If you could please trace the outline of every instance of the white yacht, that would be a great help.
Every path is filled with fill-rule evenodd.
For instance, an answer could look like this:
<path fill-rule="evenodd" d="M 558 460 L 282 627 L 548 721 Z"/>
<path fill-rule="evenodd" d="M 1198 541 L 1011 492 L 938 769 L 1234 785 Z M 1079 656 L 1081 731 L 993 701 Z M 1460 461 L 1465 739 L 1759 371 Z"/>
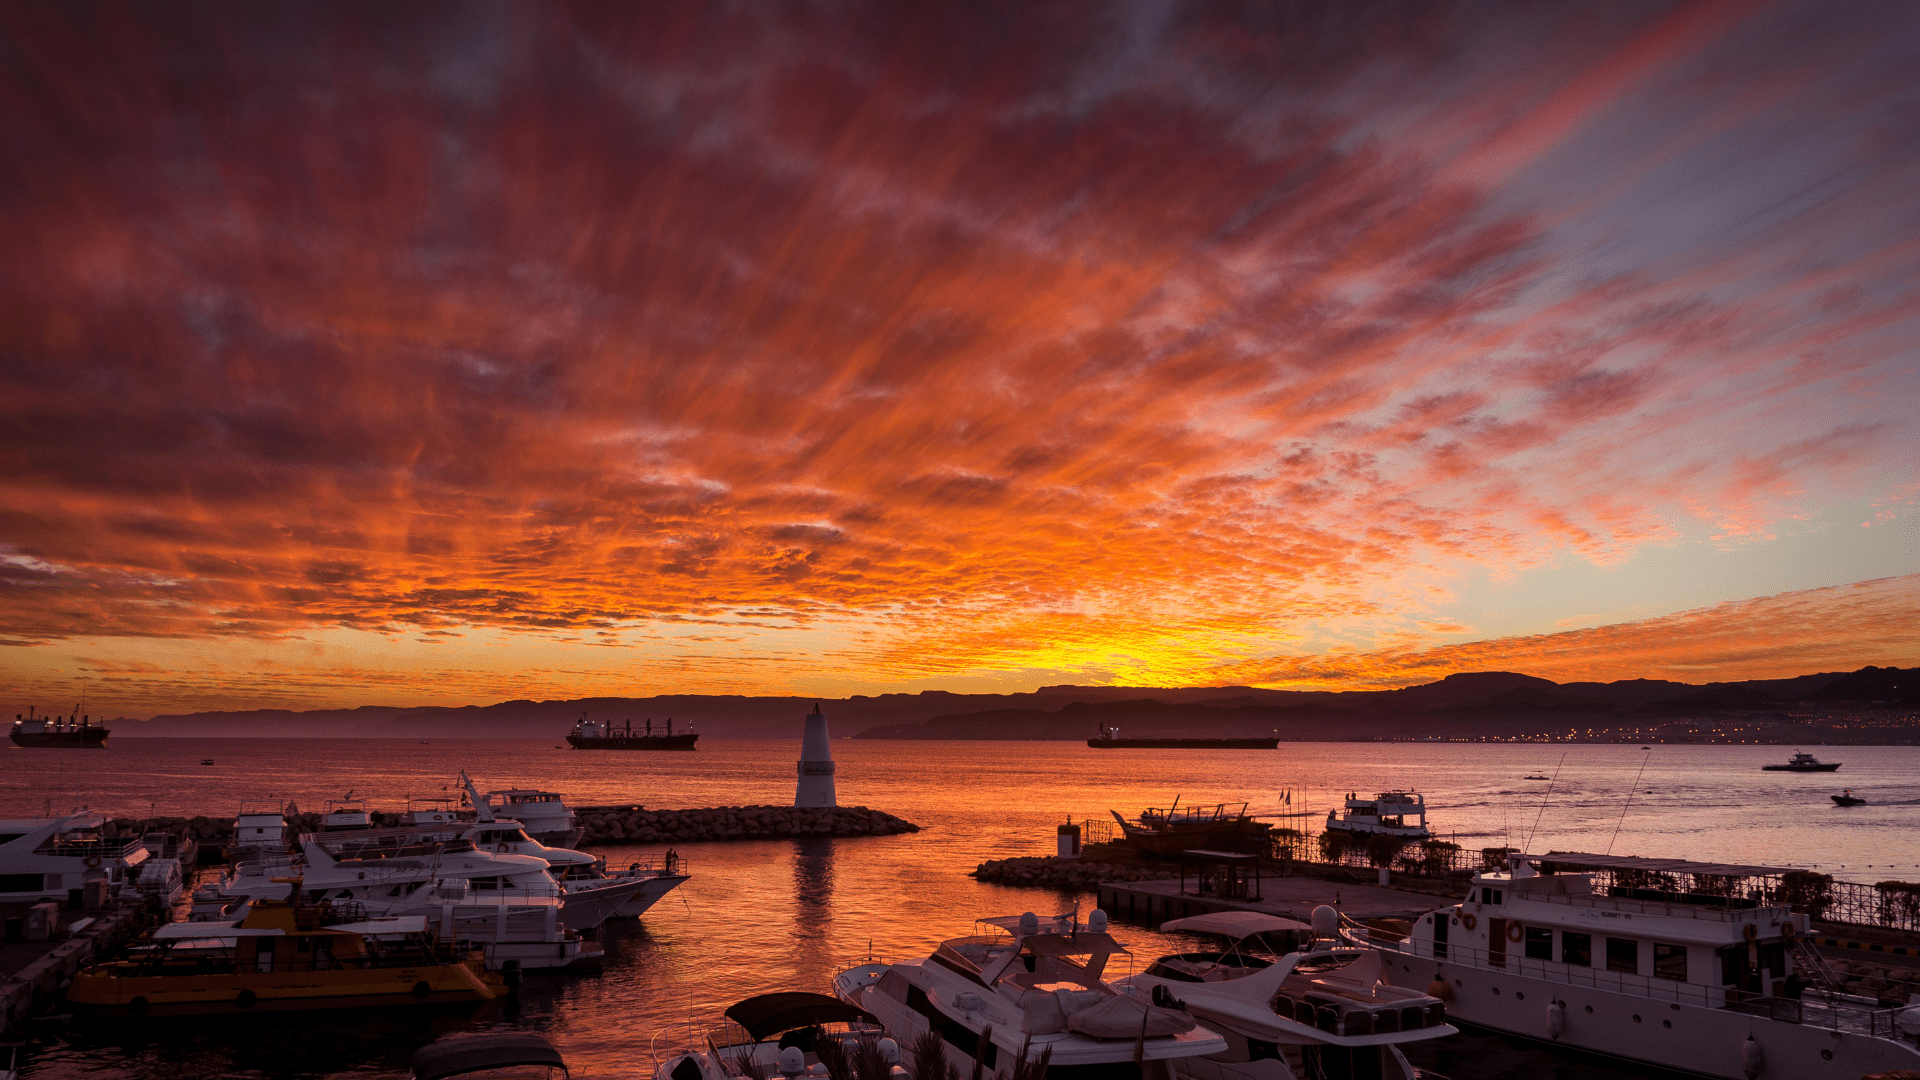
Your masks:
<path fill-rule="evenodd" d="M 905 963 L 866 963 L 838 974 L 833 985 L 838 998 L 876 1017 L 897 1039 L 910 1043 L 931 1029 L 943 1035 L 948 1061 L 968 1073 L 984 1045 L 979 1064 L 992 1073 L 1020 1057 L 1050 1053 L 1050 1076 L 1091 1075 L 1171 1080 L 1176 1066 L 1229 1049 L 1225 1039 L 1202 1027 L 1188 1013 L 1151 1004 L 1142 990 L 1117 988 L 1103 979 L 1109 959 L 1129 951 L 1107 933 L 1106 913 L 1096 909 L 1083 927 L 1071 914 L 1041 920 L 1031 911 L 1015 917 L 980 920 L 990 933 L 945 941 L 930 957 Z"/>
<path fill-rule="evenodd" d="M 353 797 L 349 791 L 348 797 L 338 800 L 331 800 L 326 804 L 327 809 L 321 820 L 320 830 L 323 834 L 371 829 L 373 824 L 366 799 Z"/>
<path fill-rule="evenodd" d="M 1426 822 L 1424 796 L 1415 792 L 1394 790 L 1366 797 L 1350 792 L 1345 801 L 1346 814 L 1341 818 L 1336 810 L 1329 810 L 1325 824 L 1326 830 L 1345 832 L 1357 837 L 1385 835 L 1412 841 L 1428 839 L 1431 835 Z"/>
<path fill-rule="evenodd" d="M 1213 912 L 1163 923 L 1161 931 L 1215 935 L 1229 940 L 1227 951 L 1184 953 L 1159 958 L 1142 974 L 1115 981 L 1117 986 L 1144 987 L 1155 1004 L 1183 1009 L 1229 1042 L 1225 1052 L 1178 1063 L 1178 1074 L 1194 1080 L 1415 1080 L 1423 1074 L 1398 1049 L 1403 1044 L 1453 1035 L 1459 1030 L 1445 1022 L 1445 1006 L 1437 997 L 1384 983 L 1380 953 L 1364 948 L 1341 948 L 1338 913 L 1324 906 L 1314 912 L 1316 926 L 1249 910 Z"/>
<path fill-rule="evenodd" d="M 841 1060 L 850 1061 L 865 1050 L 879 1056 L 883 1073 L 900 1063 L 900 1048 L 873 1016 L 863 1010 L 826 995 L 804 992 L 778 992 L 755 996 L 736 1003 L 724 1012 L 727 1023 L 683 1041 L 691 1047 L 656 1061 L 655 1080 L 765 1080 L 769 1077 L 815 1077 L 829 1074 L 821 1055 L 837 1052 Z M 894 1076 L 904 1076 L 894 1067 Z"/>
<path fill-rule="evenodd" d="M 61 817 L 0 820 L 0 902 L 66 898 L 71 890 L 84 888 L 89 880 L 105 880 L 110 894 L 116 894 L 139 877 L 139 868 L 150 856 L 140 837 L 104 838 L 102 830 L 109 819 L 97 812 L 83 811 Z"/>
<path fill-rule="evenodd" d="M 1920 1069 L 1920 1004 L 1901 1006 L 1843 993 L 1807 937 L 1807 918 L 1782 905 L 1728 896 L 1618 888 L 1596 891 L 1591 873 L 1540 873 L 1527 856 L 1514 855 L 1504 869 L 1477 874 L 1466 900 L 1419 918 L 1404 941 L 1377 941 L 1388 982 L 1444 998 L 1455 1021 L 1665 1069 L 1730 1080 L 1758 1080 L 1763 1077 L 1853 1080 L 1865 1074 Z M 1779 869 L 1557 853 L 1551 858 L 1575 865 L 1725 878 L 1782 873 Z"/>
<path fill-rule="evenodd" d="M 131 884 L 122 888 L 121 896 L 140 896 L 150 898 L 160 906 L 169 908 L 184 894 L 185 878 L 180 860 L 176 858 L 149 858 L 140 866 L 138 874 Z"/>
<path fill-rule="evenodd" d="M 475 799 L 475 809 L 483 821 L 494 815 L 511 818 L 522 823 L 533 838 L 550 847 L 571 848 L 576 846 L 584 834 L 584 828 L 578 826 L 575 815 L 559 793 L 525 789 L 490 791 L 485 799 Z M 498 805 L 493 805 L 493 799 L 499 799 Z"/>
<path fill-rule="evenodd" d="M 277 803 L 265 808 L 257 803 L 242 802 L 233 827 L 233 841 L 227 845 L 226 853 L 230 863 L 255 862 L 285 856 L 290 848 L 285 814 Z"/>

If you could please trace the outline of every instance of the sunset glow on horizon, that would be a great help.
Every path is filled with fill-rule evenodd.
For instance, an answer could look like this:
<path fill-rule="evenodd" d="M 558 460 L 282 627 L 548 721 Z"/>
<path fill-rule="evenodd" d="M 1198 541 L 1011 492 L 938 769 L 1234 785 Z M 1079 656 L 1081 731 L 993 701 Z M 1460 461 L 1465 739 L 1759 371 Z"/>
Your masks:
<path fill-rule="evenodd" d="M 866 7 L 464 5 L 152 7 L 15 6 L 0 14 L 0 447 L 0 681 L 21 710 L 71 707 L 83 679 L 93 715 L 693 693 L 1015 692 L 1058 683 L 1377 690 L 1482 669 L 1561 679 L 1743 680 L 1920 661 L 1920 452 L 1920 21 L 1900 5 L 1698 4 Z"/>

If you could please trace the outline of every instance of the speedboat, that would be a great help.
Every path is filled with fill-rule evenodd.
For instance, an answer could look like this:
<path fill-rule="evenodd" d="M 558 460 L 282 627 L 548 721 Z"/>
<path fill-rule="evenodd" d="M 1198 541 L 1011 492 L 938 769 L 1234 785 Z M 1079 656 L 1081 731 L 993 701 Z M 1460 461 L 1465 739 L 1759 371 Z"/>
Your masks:
<path fill-rule="evenodd" d="M 1762 766 L 1762 771 L 1817 772 L 1835 772 L 1841 767 L 1841 763 L 1822 763 L 1813 754 L 1802 752 L 1795 752 L 1786 764 L 1770 764 Z"/>
<path fill-rule="evenodd" d="M 1228 1042 L 1182 1011 L 1152 1004 L 1143 990 L 1113 986 L 1104 977 L 1109 959 L 1129 951 L 1108 934 L 1105 912 L 1095 909 L 1084 925 L 1069 913 L 1042 920 L 1035 914 L 979 920 L 986 933 L 943 941 L 929 958 L 896 963 L 866 963 L 842 972 L 833 980 L 836 996 L 876 1017 L 896 1038 L 915 1043 L 930 1030 L 944 1038 L 947 1061 L 967 1074 L 977 1065 L 990 1072 L 1044 1054 L 1059 1075 L 1094 1075 L 1114 1069 L 1158 1080 L 1170 1080 L 1177 1065 L 1228 1050 Z"/>
<path fill-rule="evenodd" d="M 1503 867 L 1474 875 L 1466 899 L 1421 916 L 1404 938 L 1368 934 L 1388 982 L 1443 998 L 1454 1022 L 1668 1070 L 1727 1080 L 1786 1075 L 1811 1080 L 1852 1080 L 1866 1074 L 1920 1069 L 1920 1005 L 1898 1005 L 1847 993 L 1808 939 L 1808 916 L 1783 903 L 1716 892 L 1677 892 L 1619 887 L 1597 890 L 1591 872 L 1543 872 L 1517 853 Z M 1681 880 L 1756 870 L 1663 859 L 1565 855 L 1566 863 L 1637 872 L 1654 867 Z"/>
<path fill-rule="evenodd" d="M 1459 1030 L 1445 1022 L 1445 1004 L 1432 996 L 1385 983 L 1380 955 L 1369 948 L 1352 947 L 1340 939 L 1338 914 L 1323 906 L 1314 912 L 1316 926 L 1248 910 L 1214 912 L 1163 923 L 1160 930 L 1222 936 L 1230 943 L 1224 952 L 1181 953 L 1159 958 L 1144 973 L 1116 981 L 1116 985 L 1144 988 L 1156 1004 L 1182 1009 L 1228 1040 L 1227 1051 L 1178 1065 L 1177 1074 L 1196 1080 L 1298 1080 L 1326 1076 L 1378 1077 L 1382 1080 L 1414 1080 L 1423 1074 L 1398 1049 L 1403 1044 L 1454 1035 Z"/>
<path fill-rule="evenodd" d="M 779 992 L 755 996 L 733 1004 L 723 1013 L 727 1022 L 699 1038 L 701 1046 L 676 1053 L 657 1063 L 655 1080 L 760 1080 L 775 1076 L 854 1075 L 846 1066 L 870 1055 L 882 1076 L 899 1063 L 899 1048 L 878 1020 L 866 1011 L 827 995 L 805 992 Z M 842 1071 L 830 1071 L 830 1064 L 842 1065 Z"/>
<path fill-rule="evenodd" d="M 1831 800 L 1839 806 L 1846 807 L 1861 805 L 1865 804 L 1868 800 L 1853 796 L 1850 789 L 1846 789 L 1840 794 L 1830 796 Z"/>

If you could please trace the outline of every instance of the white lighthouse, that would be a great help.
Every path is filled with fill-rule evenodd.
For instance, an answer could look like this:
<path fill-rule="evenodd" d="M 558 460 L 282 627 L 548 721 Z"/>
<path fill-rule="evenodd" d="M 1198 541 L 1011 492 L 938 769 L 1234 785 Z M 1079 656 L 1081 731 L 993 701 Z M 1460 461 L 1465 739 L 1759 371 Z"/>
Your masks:
<path fill-rule="evenodd" d="M 797 763 L 798 776 L 795 803 L 795 807 L 837 807 L 834 777 L 835 767 L 831 755 L 826 719 L 816 703 L 814 710 L 805 719 L 801 758 Z"/>

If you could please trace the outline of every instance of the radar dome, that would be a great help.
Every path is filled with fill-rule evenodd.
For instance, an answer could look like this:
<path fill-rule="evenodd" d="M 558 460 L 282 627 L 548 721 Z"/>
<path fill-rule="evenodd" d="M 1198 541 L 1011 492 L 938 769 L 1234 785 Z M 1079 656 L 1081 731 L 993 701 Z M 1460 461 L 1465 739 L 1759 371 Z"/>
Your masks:
<path fill-rule="evenodd" d="M 1311 914 L 1311 925 L 1317 939 L 1329 939 L 1338 937 L 1339 921 L 1339 914 L 1335 908 L 1327 905 L 1321 905 L 1314 908 Z"/>
<path fill-rule="evenodd" d="M 783 1076 L 798 1076 L 806 1071 L 805 1053 L 798 1047 L 790 1046 L 780 1050 L 779 1061 L 779 1069 Z"/>
<path fill-rule="evenodd" d="M 1028 911 L 1021 915 L 1019 921 L 1019 931 L 1022 936 L 1031 936 L 1039 933 L 1039 920 L 1035 913 Z"/>
<path fill-rule="evenodd" d="M 1106 932 L 1108 928 L 1108 918 L 1104 910 L 1097 908 L 1088 916 L 1087 929 L 1092 932 Z"/>

